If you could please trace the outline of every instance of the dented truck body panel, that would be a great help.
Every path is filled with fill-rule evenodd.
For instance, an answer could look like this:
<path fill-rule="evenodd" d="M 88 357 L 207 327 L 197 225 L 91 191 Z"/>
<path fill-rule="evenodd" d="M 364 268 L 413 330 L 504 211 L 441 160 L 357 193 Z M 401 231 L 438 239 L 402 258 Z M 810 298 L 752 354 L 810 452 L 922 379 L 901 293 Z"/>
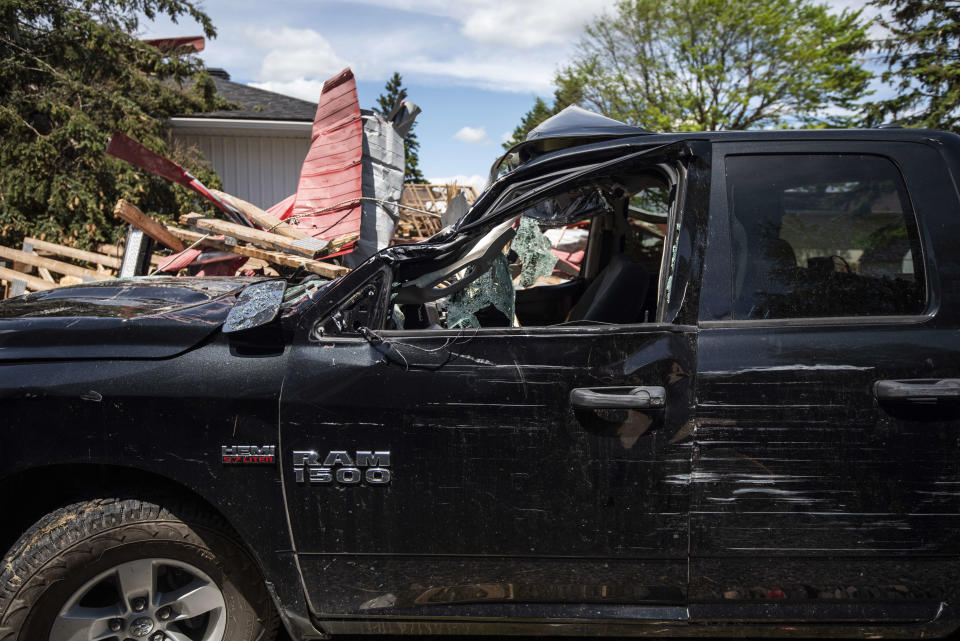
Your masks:
<path fill-rule="evenodd" d="M 230 466 L 221 464 L 221 444 L 275 444 L 280 383 L 286 370 L 285 350 L 255 350 L 220 335 L 201 346 L 169 359 L 52 360 L 0 363 L 0 401 L 3 407 L 3 475 L 9 482 L 31 473 L 30 480 L 9 485 L 5 499 L 20 519 L 36 520 L 49 506 L 36 505 L 30 496 L 45 474 L 55 475 L 58 467 L 72 470 L 70 482 L 56 491 L 67 503 L 73 492 L 84 492 L 102 476 L 108 478 L 127 469 L 147 475 L 143 478 L 166 478 L 214 506 L 239 533 L 269 582 L 292 604 L 303 598 L 292 562 L 292 543 L 280 525 L 285 521 L 283 495 L 277 482 L 277 466 Z M 117 492 L 132 490 L 125 484 Z"/>
<path fill-rule="evenodd" d="M 883 380 L 956 379 L 960 374 L 955 315 L 957 304 L 951 273 L 956 273 L 957 191 L 937 146 L 894 142 L 850 141 L 843 143 L 782 142 L 773 149 L 746 142 L 714 146 L 714 166 L 724 167 L 727 156 L 761 152 L 882 154 L 898 163 L 920 226 L 927 284 L 927 305 L 915 315 L 898 318 L 725 321 L 704 320 L 699 333 L 697 431 L 691 488 L 691 602 L 717 602 L 745 614 L 817 604 L 821 616 L 841 619 L 900 617 L 916 621 L 936 619 L 944 604 L 957 602 L 960 541 L 960 412 L 923 403 L 899 406 L 878 400 L 875 385 Z M 703 300 L 701 318 L 717 318 L 730 304 L 729 285 L 723 290 L 717 273 L 705 275 L 704 287 L 716 284 L 713 300 Z M 717 238 L 729 238 L 722 228 L 731 217 L 716 214 L 710 218 Z M 709 251 L 730 253 L 729 243 L 717 242 Z M 767 596 L 778 588 L 774 605 Z"/>
<path fill-rule="evenodd" d="M 285 386 L 281 425 L 284 443 L 296 450 L 313 444 L 322 450 L 373 447 L 391 450 L 392 484 L 377 489 L 355 484 L 333 494 L 316 485 L 285 479 L 300 561 L 314 603 L 323 604 L 322 615 L 429 614 L 432 605 L 442 604 L 454 615 L 457 592 L 479 595 L 490 585 L 487 595 L 462 599 L 463 605 L 509 600 L 505 591 L 519 593 L 518 601 L 683 604 L 686 584 L 686 487 L 690 442 L 684 434 L 691 407 L 692 333 L 652 328 L 560 333 L 546 328 L 521 332 L 486 330 L 420 336 L 407 332 L 390 332 L 393 357 L 384 362 L 383 353 L 361 340 L 293 349 L 294 368 L 311 373 Z M 627 411 L 584 425 L 569 407 L 570 389 L 612 385 L 665 386 L 669 404 L 656 412 Z M 346 389 L 363 389 L 367 399 L 361 408 L 343 400 Z M 408 518 L 427 509 L 427 518 Z"/>
<path fill-rule="evenodd" d="M 507 164 L 464 219 L 423 244 L 386 248 L 342 278 L 281 301 L 277 287 L 225 333 L 220 329 L 252 281 L 151 279 L 56 290 L 0 303 L 0 483 L 6 483 L 5 506 L 32 522 L 54 507 L 30 503 L 32 479 L 59 467 L 140 472 L 200 496 L 231 523 L 259 565 L 294 640 L 320 638 L 325 634 L 549 634 L 635 636 L 810 636 L 914 638 L 945 635 L 960 627 L 960 441 L 960 414 L 947 393 L 941 399 L 884 396 L 878 385 L 960 380 L 960 137 L 932 132 L 898 131 L 651 134 L 613 128 L 577 143 L 527 145 L 518 166 Z M 531 202 L 575 184 L 610 188 L 603 171 L 617 172 L 627 168 L 669 164 L 677 175 L 654 316 L 637 324 L 565 323 L 538 327 L 397 330 L 385 324 L 397 294 L 450 265 Z M 739 317 L 736 297 L 739 243 L 747 236 L 733 224 L 729 158 L 770 154 L 826 157 L 847 154 L 888 158 L 902 177 L 922 250 L 905 256 L 923 276 L 923 305 L 909 314 L 810 318 Z M 625 392 L 630 399 L 598 410 L 584 400 Z M 856 275 L 846 260 L 832 261 L 844 283 Z M 275 446 L 276 460 L 268 464 L 258 458 Z M 73 488 L 64 486 L 55 495 L 68 502 Z"/>

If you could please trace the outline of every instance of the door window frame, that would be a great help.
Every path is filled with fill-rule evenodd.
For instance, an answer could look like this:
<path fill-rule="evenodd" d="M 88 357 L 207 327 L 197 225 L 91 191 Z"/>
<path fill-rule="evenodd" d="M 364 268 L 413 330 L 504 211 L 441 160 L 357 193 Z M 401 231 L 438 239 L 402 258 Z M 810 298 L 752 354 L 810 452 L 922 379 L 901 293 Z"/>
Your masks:
<path fill-rule="evenodd" d="M 650 165 L 656 167 L 668 162 L 675 165 L 678 174 L 676 187 L 677 193 L 671 206 L 664 243 L 658 290 L 658 304 L 656 316 L 651 322 L 626 324 L 580 325 L 557 325 L 510 327 L 418 329 L 378 329 L 377 334 L 387 337 L 468 337 L 477 333 L 510 335 L 536 333 L 576 333 L 591 334 L 604 332 L 619 333 L 627 331 L 690 331 L 695 329 L 698 306 L 699 286 L 703 243 L 702 234 L 706 224 L 704 208 L 694 206 L 704 199 L 709 191 L 709 174 L 710 143 L 694 140 L 672 145 L 667 158 L 655 151 L 650 158 Z M 309 342 L 317 343 L 367 342 L 364 337 L 355 333 L 327 335 L 320 339 L 313 335 L 313 328 L 325 318 L 315 317 L 309 324 Z M 681 258 L 689 264 L 687 273 L 677 280 L 676 267 Z M 668 299 L 665 291 L 668 278 L 675 279 L 671 286 L 672 296 Z M 365 287 L 367 280 L 349 291 L 358 291 Z M 688 249 L 672 250 L 682 244 Z M 343 302 L 333 307 L 334 313 Z"/>

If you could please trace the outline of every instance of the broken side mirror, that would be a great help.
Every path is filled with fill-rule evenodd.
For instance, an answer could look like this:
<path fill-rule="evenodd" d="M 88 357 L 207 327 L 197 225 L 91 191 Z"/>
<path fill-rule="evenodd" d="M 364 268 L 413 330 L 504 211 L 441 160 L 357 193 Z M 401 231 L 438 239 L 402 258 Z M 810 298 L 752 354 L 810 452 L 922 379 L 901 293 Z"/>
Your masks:
<path fill-rule="evenodd" d="M 228 334 L 240 332 L 263 326 L 271 322 L 276 318 L 282 304 L 287 282 L 280 280 L 272 280 L 252 284 L 246 287 L 240 294 L 237 302 L 228 314 L 222 328 L 223 333 Z"/>

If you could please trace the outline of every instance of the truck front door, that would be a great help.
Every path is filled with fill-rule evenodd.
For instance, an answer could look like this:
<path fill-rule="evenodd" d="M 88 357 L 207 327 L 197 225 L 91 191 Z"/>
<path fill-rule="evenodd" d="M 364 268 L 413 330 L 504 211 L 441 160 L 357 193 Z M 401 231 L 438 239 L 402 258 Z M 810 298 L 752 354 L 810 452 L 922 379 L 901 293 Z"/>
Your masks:
<path fill-rule="evenodd" d="M 660 297 L 650 322 L 560 324 L 555 326 L 377 331 L 376 335 L 326 337 L 294 346 L 282 397 L 281 418 L 284 482 L 298 559 L 315 614 L 323 619 L 364 618 L 398 620 L 425 617 L 518 617 L 533 622 L 559 618 L 596 623 L 613 620 L 686 620 L 688 490 L 693 373 L 695 369 L 695 293 L 694 225 L 681 224 L 685 203 L 707 193 L 704 168 L 690 166 L 670 193 L 676 204 L 670 220 Z"/>

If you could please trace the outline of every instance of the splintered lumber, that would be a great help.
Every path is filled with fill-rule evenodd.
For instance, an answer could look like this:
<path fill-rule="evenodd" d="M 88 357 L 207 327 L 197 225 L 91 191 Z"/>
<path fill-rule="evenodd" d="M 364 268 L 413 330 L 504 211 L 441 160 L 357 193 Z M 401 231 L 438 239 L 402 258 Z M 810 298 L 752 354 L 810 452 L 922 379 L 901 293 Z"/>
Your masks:
<path fill-rule="evenodd" d="M 326 250 L 328 242 L 311 238 L 294 240 L 275 233 L 258 230 L 241 225 L 211 218 L 207 218 L 198 213 L 191 213 L 180 216 L 181 224 L 190 225 L 202 230 L 230 236 L 268 249 L 300 255 L 312 259 Z"/>
<path fill-rule="evenodd" d="M 102 280 L 109 276 L 100 272 L 76 266 L 72 264 L 63 262 L 4 246 L 0 246 L 0 258 L 5 258 L 21 264 L 29 265 L 39 268 L 44 268 L 59 274 L 75 276 L 88 280 Z"/>
<path fill-rule="evenodd" d="M 287 237 L 300 240 L 312 237 L 292 225 L 263 210 L 255 205 L 225 192 L 207 188 L 212 194 L 232 204 L 246 216 L 267 230 Z"/>
<path fill-rule="evenodd" d="M 117 203 L 113 213 L 125 221 L 137 227 L 156 241 L 177 252 L 184 250 L 185 246 L 180 240 L 168 232 L 166 227 L 145 214 L 135 206 L 124 199 L 120 199 Z"/>
<path fill-rule="evenodd" d="M 24 239 L 24 247 L 32 247 L 34 251 L 78 260 L 115 269 L 119 269 L 121 262 L 119 258 L 98 253 L 65 246 L 49 242 L 34 238 L 28 237 Z"/>
<path fill-rule="evenodd" d="M 322 255 L 333 254 L 339 252 L 345 246 L 350 243 L 357 241 L 360 234 L 355 232 L 330 240 Z"/>
<path fill-rule="evenodd" d="M 23 281 L 28 289 L 36 291 L 51 289 L 58 286 L 57 284 L 48 282 L 40 278 L 22 273 L 5 267 L 0 267 L 0 279 L 6 280 L 11 284 L 16 281 Z"/>
<path fill-rule="evenodd" d="M 194 231 L 171 227 L 169 231 L 174 234 L 184 242 L 191 245 L 199 240 L 201 245 L 265 261 L 269 263 L 290 267 L 301 267 L 310 272 L 329 278 L 335 278 L 350 272 L 349 268 L 279 252 L 248 246 L 244 246 L 233 244 L 223 238 L 203 238 L 203 234 Z"/>

